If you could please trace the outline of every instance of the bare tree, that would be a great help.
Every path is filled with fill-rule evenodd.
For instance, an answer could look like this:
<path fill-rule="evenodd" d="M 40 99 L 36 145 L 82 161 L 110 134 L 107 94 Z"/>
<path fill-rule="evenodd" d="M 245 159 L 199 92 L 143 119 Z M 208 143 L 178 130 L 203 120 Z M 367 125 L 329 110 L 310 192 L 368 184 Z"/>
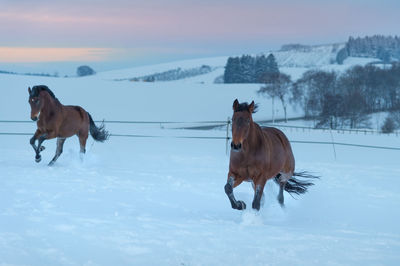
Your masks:
<path fill-rule="evenodd" d="M 277 97 L 281 102 L 284 112 L 285 123 L 287 120 L 287 110 L 288 98 L 290 90 L 292 83 L 290 76 L 282 73 L 277 73 L 269 74 L 264 76 L 263 80 L 266 84 L 257 91 L 261 94 L 268 95 L 272 100 L 272 108 L 273 123 L 275 118 L 274 109 L 274 98 Z"/>

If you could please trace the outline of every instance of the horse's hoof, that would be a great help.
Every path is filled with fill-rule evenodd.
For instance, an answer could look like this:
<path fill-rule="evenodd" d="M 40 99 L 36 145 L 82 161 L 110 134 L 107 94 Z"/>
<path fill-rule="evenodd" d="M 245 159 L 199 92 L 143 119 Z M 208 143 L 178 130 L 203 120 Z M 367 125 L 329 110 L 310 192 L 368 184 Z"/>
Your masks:
<path fill-rule="evenodd" d="M 40 152 L 44 150 L 45 150 L 45 146 L 41 146 L 39 150 Z"/>
<path fill-rule="evenodd" d="M 279 203 L 282 208 L 284 208 L 285 204 L 284 206 L 284 199 L 279 197 L 277 198 Z"/>
<path fill-rule="evenodd" d="M 41 160 L 41 156 L 36 156 L 35 159 L 35 160 L 38 164 Z"/>
<path fill-rule="evenodd" d="M 237 208 L 238 210 L 242 210 L 246 209 L 246 204 L 242 201 L 238 201 L 238 205 Z"/>
<path fill-rule="evenodd" d="M 258 211 L 260 210 L 260 203 L 259 202 L 257 203 L 253 202 L 252 204 L 252 208 Z"/>

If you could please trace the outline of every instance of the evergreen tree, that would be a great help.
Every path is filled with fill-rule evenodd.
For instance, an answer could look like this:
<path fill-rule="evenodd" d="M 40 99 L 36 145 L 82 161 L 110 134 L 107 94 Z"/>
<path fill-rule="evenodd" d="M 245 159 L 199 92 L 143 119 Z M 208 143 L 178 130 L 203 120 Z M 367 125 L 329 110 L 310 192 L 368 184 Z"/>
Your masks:
<path fill-rule="evenodd" d="M 240 59 L 240 81 L 239 79 L 238 83 L 255 83 L 255 59 L 249 55 L 243 55 Z"/>
<path fill-rule="evenodd" d="M 275 57 L 271 52 L 266 59 L 267 71 L 267 72 L 274 73 L 279 73 L 278 65 L 276 61 Z"/>
<path fill-rule="evenodd" d="M 264 54 L 260 56 L 257 56 L 255 61 L 255 81 L 256 83 L 260 83 L 264 82 L 262 80 L 264 74 L 268 68 L 267 60 Z"/>
<path fill-rule="evenodd" d="M 336 58 L 336 62 L 341 65 L 343 64 L 344 60 L 348 57 L 348 53 L 346 48 L 342 48 L 337 54 Z"/>
<path fill-rule="evenodd" d="M 238 57 L 229 57 L 227 63 L 225 67 L 224 78 L 224 82 L 227 83 L 236 83 L 237 81 L 237 77 L 238 73 L 240 70 L 240 61 Z"/>
<path fill-rule="evenodd" d="M 269 54 L 265 61 L 265 68 L 262 74 L 260 75 L 259 82 L 266 83 L 266 84 L 269 83 L 274 82 L 279 76 L 279 71 L 277 63 L 273 54 Z"/>
<path fill-rule="evenodd" d="M 384 64 L 386 64 L 390 62 L 390 60 L 391 56 L 389 51 L 382 47 L 379 47 L 377 51 L 377 53 L 376 57 L 382 60 Z"/>

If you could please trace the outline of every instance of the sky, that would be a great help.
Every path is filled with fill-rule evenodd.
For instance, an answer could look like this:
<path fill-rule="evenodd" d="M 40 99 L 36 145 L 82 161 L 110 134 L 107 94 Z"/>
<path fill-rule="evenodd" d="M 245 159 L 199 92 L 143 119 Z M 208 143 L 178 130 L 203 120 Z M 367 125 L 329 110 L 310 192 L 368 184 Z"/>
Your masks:
<path fill-rule="evenodd" d="M 361 36 L 377 34 L 392 35 L 400 35 L 400 1 L 396 0 L 241 0 L 119 0 L 70 0 L 66 1 L 46 0 L 0 0 L 0 68 L 15 66 L 55 65 L 62 62 L 71 67 L 79 62 L 95 65 L 101 69 L 143 65 L 192 58 L 267 52 L 288 43 L 317 44 L 345 42 L 349 36 Z"/>

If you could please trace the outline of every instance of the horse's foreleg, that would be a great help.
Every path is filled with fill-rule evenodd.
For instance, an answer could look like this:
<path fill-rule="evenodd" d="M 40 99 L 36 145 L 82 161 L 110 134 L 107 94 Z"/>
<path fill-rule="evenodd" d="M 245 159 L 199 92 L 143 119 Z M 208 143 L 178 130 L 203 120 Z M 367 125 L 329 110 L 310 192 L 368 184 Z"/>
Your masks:
<path fill-rule="evenodd" d="M 242 210 L 246 209 L 246 204 L 242 201 L 237 201 L 234 196 L 233 192 L 233 188 L 235 183 L 235 180 L 231 175 L 228 179 L 227 183 L 225 186 L 225 192 L 227 195 L 230 201 L 231 205 L 233 209 Z"/>
<path fill-rule="evenodd" d="M 61 154 L 63 151 L 63 146 L 66 139 L 67 138 L 57 138 L 57 144 L 56 153 L 54 157 L 50 162 L 50 163 L 47 165 L 52 166 Z"/>
<path fill-rule="evenodd" d="M 40 137 L 38 137 L 42 135 L 42 131 L 38 129 L 37 129 L 35 133 L 31 139 L 30 138 L 30 143 L 34 150 L 36 154 L 35 159 L 36 162 L 40 162 L 41 160 L 40 152 L 43 150 L 44 150 L 44 148 L 43 146 L 41 147 Z M 35 145 L 35 143 L 37 139 L 39 139 L 38 146 Z"/>
<path fill-rule="evenodd" d="M 34 148 L 36 153 L 35 160 L 37 163 L 41 161 L 41 157 L 40 152 L 44 150 L 46 148 L 43 146 L 41 146 L 43 142 L 46 138 L 48 134 L 46 133 L 44 134 L 42 134 L 38 139 L 38 145 L 35 150 L 35 146 Z"/>
<path fill-rule="evenodd" d="M 36 153 L 37 151 L 37 146 L 35 144 L 36 140 L 38 139 L 41 134 L 41 132 L 38 128 L 35 133 L 30 140 L 30 143 Z"/>
<path fill-rule="evenodd" d="M 262 195 L 263 197 L 263 192 L 266 181 L 266 179 L 260 178 L 259 178 L 255 184 L 255 191 L 254 198 L 252 204 L 252 208 L 257 210 L 258 211 L 260 210 Z"/>

